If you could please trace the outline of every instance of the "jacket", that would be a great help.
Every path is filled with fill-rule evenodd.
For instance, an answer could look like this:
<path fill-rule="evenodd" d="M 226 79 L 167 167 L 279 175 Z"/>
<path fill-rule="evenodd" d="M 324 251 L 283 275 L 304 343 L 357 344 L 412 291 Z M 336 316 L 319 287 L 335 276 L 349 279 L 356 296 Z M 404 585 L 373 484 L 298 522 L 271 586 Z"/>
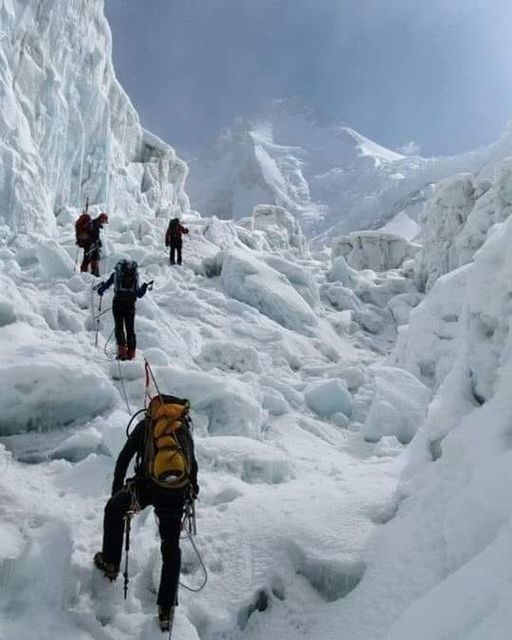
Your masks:
<path fill-rule="evenodd" d="M 166 246 L 170 246 L 173 241 L 177 241 L 181 240 L 182 236 L 189 233 L 189 229 L 180 224 L 177 217 L 169 222 L 165 238 L 165 242 Z"/>
<path fill-rule="evenodd" d="M 139 479 L 144 479 L 143 459 L 145 444 L 147 424 L 147 419 L 145 418 L 138 423 L 129 436 L 117 459 L 114 474 L 114 478 L 112 488 L 112 494 L 122 489 L 126 473 L 129 465 L 134 456 L 137 456 L 135 467 L 135 476 Z M 199 492 L 199 488 L 197 478 L 198 468 L 194 448 L 193 438 L 190 436 L 191 458 L 192 467 L 190 474 L 190 481 L 193 492 L 197 496 Z M 185 489 L 176 489 L 173 494 L 185 493 Z M 163 492 L 169 493 L 169 490 L 162 489 Z"/>
<path fill-rule="evenodd" d="M 97 246 L 97 247 L 101 247 L 102 245 L 100 237 L 100 232 L 103 227 L 103 223 L 99 221 L 99 218 L 95 218 L 89 223 L 90 237 L 90 243 Z"/>

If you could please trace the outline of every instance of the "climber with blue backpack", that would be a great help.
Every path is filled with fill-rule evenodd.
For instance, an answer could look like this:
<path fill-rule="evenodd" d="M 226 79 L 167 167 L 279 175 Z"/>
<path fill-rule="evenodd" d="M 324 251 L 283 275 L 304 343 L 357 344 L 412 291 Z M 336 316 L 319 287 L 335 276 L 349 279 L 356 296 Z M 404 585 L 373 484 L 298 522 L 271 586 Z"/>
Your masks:
<path fill-rule="evenodd" d="M 115 335 L 118 349 L 117 360 L 131 360 L 135 358 L 136 350 L 136 337 L 134 329 L 136 299 L 144 296 L 147 290 L 152 288 L 153 281 L 139 285 L 138 280 L 138 266 L 136 262 L 124 259 L 117 263 L 113 272 L 107 281 L 100 283 L 95 289 L 101 297 L 109 287 L 114 283 L 114 295 L 112 307 L 115 325 Z"/>

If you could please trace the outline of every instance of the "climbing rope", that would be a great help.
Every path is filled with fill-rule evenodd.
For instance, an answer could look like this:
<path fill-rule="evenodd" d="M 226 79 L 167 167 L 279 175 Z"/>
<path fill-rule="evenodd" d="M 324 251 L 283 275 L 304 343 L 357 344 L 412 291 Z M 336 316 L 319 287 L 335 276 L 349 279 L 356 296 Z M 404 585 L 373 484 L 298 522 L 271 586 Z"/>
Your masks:
<path fill-rule="evenodd" d="M 193 593 L 198 593 L 202 591 L 206 586 L 208 581 L 208 572 L 202 557 L 200 553 L 192 535 L 187 531 L 185 531 L 186 538 L 190 541 L 197 558 L 203 574 L 203 580 L 202 584 L 198 587 L 192 587 L 187 585 L 180 581 L 179 584 L 186 590 Z"/>
<path fill-rule="evenodd" d="M 144 407 L 147 408 L 147 403 L 151 400 L 151 396 L 149 390 L 152 381 L 156 391 L 156 395 L 160 398 L 160 400 L 163 406 L 164 402 L 154 375 L 151 367 L 147 359 L 148 358 L 144 358 L 145 382 L 145 386 Z"/>
<path fill-rule="evenodd" d="M 112 310 L 112 307 L 109 308 L 97 314 L 94 318 L 96 320 L 106 314 Z"/>
<path fill-rule="evenodd" d="M 93 321 L 96 321 L 95 345 L 98 349 L 98 338 L 100 327 L 100 320 L 102 316 L 111 311 L 112 307 L 101 312 L 102 301 L 103 297 L 101 295 L 99 300 L 98 312 L 94 315 L 94 293 L 97 289 L 98 285 L 92 286 L 91 295 L 91 305 Z M 121 386 L 122 394 L 128 413 L 131 414 L 132 412 L 124 378 L 122 372 L 120 361 L 117 361 L 118 371 L 118 375 Z M 109 361 L 113 362 L 115 358 L 114 354 L 108 350 L 108 346 L 115 332 L 115 327 L 110 333 L 104 344 L 103 349 L 105 356 Z"/>
<path fill-rule="evenodd" d="M 127 393 L 124 379 L 122 373 L 120 361 L 118 359 L 117 363 L 119 376 L 122 390 L 127 409 L 128 413 L 131 414 L 131 409 Z"/>

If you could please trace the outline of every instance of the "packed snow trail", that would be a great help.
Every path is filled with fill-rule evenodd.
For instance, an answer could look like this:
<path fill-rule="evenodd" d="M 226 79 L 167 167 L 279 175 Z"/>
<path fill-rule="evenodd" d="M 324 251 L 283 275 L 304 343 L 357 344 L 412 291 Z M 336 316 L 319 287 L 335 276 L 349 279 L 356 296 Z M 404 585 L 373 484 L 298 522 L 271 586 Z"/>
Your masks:
<path fill-rule="evenodd" d="M 111 333 L 111 314 L 101 316 L 100 349 L 94 349 L 94 323 L 91 310 L 91 275 L 71 273 L 71 233 L 62 248 L 48 242 L 36 251 L 42 257 L 15 268 L 16 255 L 3 260 L 15 285 L 10 304 L 18 322 L 0 327 L 0 338 L 6 351 L 3 398 L 24 397 L 23 415 L 5 414 L 0 427 L 14 460 L 3 450 L 2 537 L 6 542 L 2 558 L 5 629 L 8 638 L 28 633 L 36 618 L 40 638 L 137 638 L 159 633 L 155 619 L 155 593 L 160 561 L 156 528 L 149 508 L 133 521 L 130 590 L 125 604 L 120 581 L 111 586 L 92 570 L 92 555 L 100 546 L 102 513 L 112 475 L 114 459 L 123 444 L 127 420 L 122 383 L 132 408 L 140 408 L 144 397 L 143 354 L 151 363 L 161 388 L 191 398 L 201 482 L 197 543 L 210 575 L 208 587 L 199 594 L 180 593 L 174 636 L 182 638 L 259 638 L 271 628 L 291 636 L 313 637 L 325 601 L 336 601 L 355 587 L 364 572 L 366 543 L 377 526 L 391 517 L 395 508 L 394 490 L 401 463 L 399 443 L 388 449 L 363 442 L 360 433 L 343 429 L 309 409 L 303 393 L 336 366 L 336 375 L 373 362 L 374 356 L 333 331 L 326 319 L 331 312 L 319 302 L 314 312 L 284 276 L 278 280 L 288 306 L 277 311 L 272 302 L 273 291 L 260 284 L 252 304 L 228 297 L 221 277 L 206 278 L 188 252 L 189 267 L 171 267 L 156 243 L 145 247 L 124 245 L 122 234 L 108 231 L 109 267 L 127 252 L 139 261 L 142 278 L 155 280 L 154 290 L 139 302 L 136 321 L 139 355 L 135 362 L 108 362 L 101 347 Z M 183 579 L 193 587 L 201 581 L 200 567 L 188 542 L 183 543 Z M 202 236 L 203 220 L 189 220 L 198 254 L 207 257 L 216 248 Z M 325 277 L 323 265 L 302 256 L 299 267 Z M 253 269 L 260 265 L 250 250 L 239 247 L 233 259 L 250 260 Z M 296 332 L 286 327 L 297 308 L 306 322 Z M 281 257 L 290 272 L 295 260 Z"/>

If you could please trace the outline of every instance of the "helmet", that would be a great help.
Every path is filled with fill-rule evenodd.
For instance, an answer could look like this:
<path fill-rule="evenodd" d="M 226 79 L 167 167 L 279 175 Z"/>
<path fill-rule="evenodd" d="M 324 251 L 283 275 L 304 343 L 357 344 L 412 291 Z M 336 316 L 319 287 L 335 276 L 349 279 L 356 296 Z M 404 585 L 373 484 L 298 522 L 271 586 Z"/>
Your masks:
<path fill-rule="evenodd" d="M 108 217 L 107 213 L 103 212 L 99 215 L 98 220 L 101 224 L 109 223 L 108 222 Z"/>

